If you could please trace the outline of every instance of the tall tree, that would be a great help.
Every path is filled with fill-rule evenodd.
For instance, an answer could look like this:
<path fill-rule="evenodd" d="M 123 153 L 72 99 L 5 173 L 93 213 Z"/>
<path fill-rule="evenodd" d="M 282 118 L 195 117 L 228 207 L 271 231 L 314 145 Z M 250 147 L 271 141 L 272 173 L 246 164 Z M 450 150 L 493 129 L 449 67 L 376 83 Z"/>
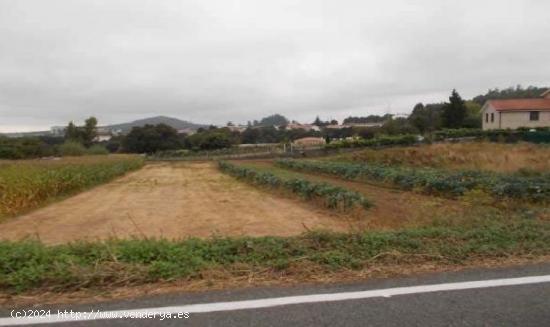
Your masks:
<path fill-rule="evenodd" d="M 165 124 L 159 124 L 157 125 L 146 125 L 142 127 L 133 127 L 129 134 L 122 140 L 124 151 L 136 153 L 154 153 L 158 151 L 178 149 L 182 147 L 176 130 L 173 128 Z"/>
<path fill-rule="evenodd" d="M 65 139 L 73 141 L 81 142 L 81 135 L 79 131 L 77 126 L 75 125 L 73 121 L 70 121 L 65 131 Z"/>
<path fill-rule="evenodd" d="M 463 126 L 465 118 L 467 113 L 467 109 L 464 101 L 454 88 L 449 99 L 450 102 L 445 105 L 443 112 L 443 118 L 444 126 L 448 128 L 459 128 Z"/>
<path fill-rule="evenodd" d="M 316 118 L 313 123 L 313 125 L 318 126 L 319 126 L 319 127 L 323 125 L 323 123 L 318 115 L 317 117 L 316 115 Z"/>
<path fill-rule="evenodd" d="M 94 140 L 97 136 L 97 124 L 98 122 L 96 118 L 92 116 L 85 120 L 85 124 L 83 128 L 83 141 L 85 146 L 88 147 L 92 144 Z"/>
<path fill-rule="evenodd" d="M 254 122 L 254 125 L 269 126 L 279 126 L 286 125 L 290 122 L 289 121 L 285 116 L 278 114 L 275 114 L 268 116 L 261 119 L 262 120 L 258 123 Z"/>

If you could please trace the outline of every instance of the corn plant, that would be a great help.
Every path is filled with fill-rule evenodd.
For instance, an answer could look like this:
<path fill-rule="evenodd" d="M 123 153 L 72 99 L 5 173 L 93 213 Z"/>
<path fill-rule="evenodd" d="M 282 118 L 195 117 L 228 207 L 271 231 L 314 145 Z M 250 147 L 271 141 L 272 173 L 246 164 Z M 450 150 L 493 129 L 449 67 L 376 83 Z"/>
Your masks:
<path fill-rule="evenodd" d="M 127 172 L 141 167 L 143 163 L 142 159 L 132 156 L 109 156 L 103 157 L 95 156 L 93 157 L 71 158 L 56 161 L 50 160 L 7 161 L 0 164 L 0 217 L 13 215 L 38 206 L 49 199 L 68 194 L 108 181 Z"/>

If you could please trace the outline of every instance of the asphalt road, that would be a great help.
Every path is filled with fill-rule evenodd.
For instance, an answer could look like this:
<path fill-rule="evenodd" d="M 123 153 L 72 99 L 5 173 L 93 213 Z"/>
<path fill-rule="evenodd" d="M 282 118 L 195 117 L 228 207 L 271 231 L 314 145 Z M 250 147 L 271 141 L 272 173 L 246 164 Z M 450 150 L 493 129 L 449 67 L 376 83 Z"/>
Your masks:
<path fill-rule="evenodd" d="M 297 287 L 291 288 L 264 288 L 191 294 L 176 294 L 122 301 L 84 305 L 43 307 L 57 314 L 57 310 L 79 312 L 124 310 L 153 308 L 170 310 L 170 307 L 201 303 L 206 305 L 197 310 L 214 311 L 223 307 L 221 311 L 197 313 L 190 311 L 188 319 L 116 319 L 42 324 L 37 326 L 220 326 L 550 326 L 550 264 L 546 264 L 494 270 L 472 270 L 456 273 L 430 274 L 406 278 L 373 280 L 366 282 L 341 285 Z M 312 298 L 301 296 L 323 294 L 321 302 L 305 303 Z M 259 300 L 263 300 L 243 303 L 244 309 L 234 309 L 236 301 Z M 1 308 L 0 317 L 9 317 L 12 308 Z M 528 280 L 538 280 L 524 284 L 516 282 L 517 278 L 532 276 Z M 379 297 L 378 290 L 394 292 L 391 297 Z M 431 290 L 425 285 L 442 285 L 438 291 Z M 514 285 L 500 285 L 502 278 Z M 367 298 L 353 298 L 359 292 Z M 270 303 L 276 298 L 284 305 Z M 250 308 L 255 305 L 266 305 L 261 308 Z"/>

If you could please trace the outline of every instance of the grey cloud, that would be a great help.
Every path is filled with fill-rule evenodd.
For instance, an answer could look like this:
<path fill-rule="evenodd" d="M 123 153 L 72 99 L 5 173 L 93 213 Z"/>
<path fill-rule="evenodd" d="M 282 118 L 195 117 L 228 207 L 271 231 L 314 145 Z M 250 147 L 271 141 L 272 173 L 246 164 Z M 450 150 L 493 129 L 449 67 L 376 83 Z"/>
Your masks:
<path fill-rule="evenodd" d="M 393 0 L 380 3 L 355 0 L 260 1 L 256 0 L 232 1 L 169 0 L 163 1 L 125 0 L 83 1 L 79 0 L 2 0 L 0 6 L 0 131 L 19 129 L 34 130 L 95 114 L 102 123 L 120 122 L 158 114 L 168 115 L 203 123 L 243 122 L 277 112 L 299 120 L 312 120 L 316 115 L 341 119 L 349 115 L 410 111 L 416 102 L 443 101 L 453 87 L 468 98 L 495 86 L 504 87 L 517 84 L 549 84 L 550 67 L 545 63 L 550 54 L 548 43 L 550 22 L 547 18 L 550 5 L 547 1 L 415 1 Z"/>

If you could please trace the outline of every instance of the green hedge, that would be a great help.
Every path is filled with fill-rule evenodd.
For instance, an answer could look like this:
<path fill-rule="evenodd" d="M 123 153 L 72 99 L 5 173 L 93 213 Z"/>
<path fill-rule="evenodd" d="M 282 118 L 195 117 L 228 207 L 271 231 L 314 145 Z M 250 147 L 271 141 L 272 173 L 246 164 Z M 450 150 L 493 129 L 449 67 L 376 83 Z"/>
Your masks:
<path fill-rule="evenodd" d="M 513 143 L 521 141 L 535 143 L 550 143 L 550 130 L 547 128 L 539 128 L 534 131 L 526 128 L 522 128 L 515 130 L 505 129 L 507 130 L 488 130 L 484 131 L 480 129 L 468 129 L 465 128 L 461 129 L 447 129 L 435 132 L 434 135 L 434 140 L 442 140 L 456 138 L 469 137 L 484 138 L 494 142 L 502 142 Z"/>
<path fill-rule="evenodd" d="M 425 193 L 453 196 L 463 195 L 466 191 L 480 189 L 498 198 L 514 198 L 535 201 L 550 201 L 550 179 L 549 175 L 533 176 L 508 175 L 475 171 L 451 171 L 431 169 L 418 169 L 403 167 L 393 167 L 382 165 L 345 163 L 341 162 L 290 160 L 277 160 L 276 164 L 280 167 L 297 170 L 334 175 L 345 179 L 356 180 L 374 180 L 391 183 L 403 189 L 410 190 L 415 188 L 420 189 Z"/>
<path fill-rule="evenodd" d="M 342 140 L 334 141 L 324 146 L 326 147 L 324 148 L 331 149 L 363 147 L 390 146 L 391 145 L 411 145 L 416 143 L 419 141 L 416 135 L 405 135 L 391 136 L 383 135 L 370 139 L 357 138 L 349 140 Z"/>
<path fill-rule="evenodd" d="M 359 193 L 336 186 L 325 183 L 317 183 L 302 179 L 295 178 L 287 179 L 282 178 L 271 173 L 258 171 L 253 169 L 232 164 L 220 160 L 219 165 L 220 170 L 239 179 L 248 181 L 256 185 L 261 185 L 276 189 L 283 189 L 299 195 L 306 199 L 319 199 L 323 200 L 325 206 L 332 209 L 340 209 L 345 210 L 356 207 L 361 207 L 366 209 L 372 206 L 371 202 L 366 199 Z"/>

